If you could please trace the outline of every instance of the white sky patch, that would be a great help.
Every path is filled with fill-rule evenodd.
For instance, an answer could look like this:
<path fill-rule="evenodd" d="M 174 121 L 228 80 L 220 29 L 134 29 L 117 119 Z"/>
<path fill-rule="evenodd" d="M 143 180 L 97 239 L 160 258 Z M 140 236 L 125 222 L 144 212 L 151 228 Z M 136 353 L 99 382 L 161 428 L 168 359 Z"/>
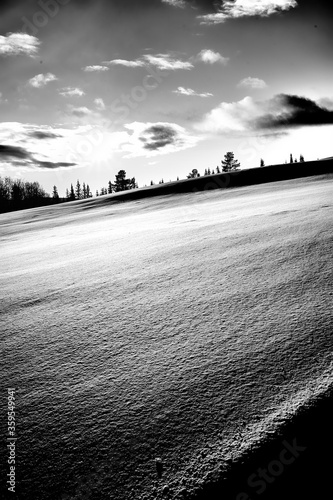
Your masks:
<path fill-rule="evenodd" d="M 295 0 L 236 0 L 234 1 L 226 0 L 220 8 L 219 12 L 200 16 L 198 16 L 202 24 L 217 24 L 225 22 L 228 19 L 244 17 L 257 16 L 266 17 L 282 11 L 285 11 L 298 6 L 297 1 Z"/>
<path fill-rule="evenodd" d="M 144 61 L 140 59 L 131 61 L 131 60 L 118 59 L 114 59 L 114 60 L 107 61 L 103 61 L 104 64 L 113 65 L 118 65 L 128 67 L 130 68 L 143 67 L 146 65 Z"/>
<path fill-rule="evenodd" d="M 67 87 L 59 90 L 59 94 L 65 97 L 80 97 L 86 94 L 85 93 L 83 90 L 82 90 L 78 88 L 74 87 Z"/>
<path fill-rule="evenodd" d="M 238 84 L 237 86 L 240 87 L 256 89 L 262 89 L 267 87 L 267 85 L 265 81 L 261 79 L 252 77 L 249 77 L 242 79 Z"/>
<path fill-rule="evenodd" d="M 94 103 L 98 111 L 104 111 L 106 108 L 105 104 L 102 98 L 95 98 L 94 101 Z"/>
<path fill-rule="evenodd" d="M 87 66 L 82 69 L 86 72 L 102 72 L 109 71 L 109 67 L 100 65 L 93 65 L 91 66 Z"/>
<path fill-rule="evenodd" d="M 50 82 L 58 80 L 58 79 L 55 75 L 51 73 L 46 73 L 48 74 L 39 74 L 29 80 L 28 83 L 31 86 L 35 88 L 40 88 L 45 86 Z"/>
<path fill-rule="evenodd" d="M 228 63 L 229 59 L 230 58 L 222 56 L 219 52 L 215 52 L 209 49 L 202 49 L 197 56 L 198 60 L 208 64 L 214 64 L 219 63 L 224 65 Z"/>
<path fill-rule="evenodd" d="M 8 33 L 4 36 L 0 35 L 0 55 L 7 56 L 24 55 L 33 56 L 37 54 L 40 43 L 37 37 L 24 33 Z"/>
<path fill-rule="evenodd" d="M 199 93 L 190 88 L 178 87 L 177 90 L 174 90 L 173 93 L 175 93 L 179 95 L 191 96 L 205 98 L 213 96 L 213 94 L 211 93 Z"/>

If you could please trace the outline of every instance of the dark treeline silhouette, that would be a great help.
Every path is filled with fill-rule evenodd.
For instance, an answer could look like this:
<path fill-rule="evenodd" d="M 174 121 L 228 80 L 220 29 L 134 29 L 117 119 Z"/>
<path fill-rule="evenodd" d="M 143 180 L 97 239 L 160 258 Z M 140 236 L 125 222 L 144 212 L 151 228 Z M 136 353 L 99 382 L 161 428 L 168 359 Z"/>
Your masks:
<path fill-rule="evenodd" d="M 38 182 L 29 182 L 18 179 L 13 179 L 9 177 L 0 178 L 0 213 L 36 207 L 44 205 L 56 203 L 61 201 L 57 192 L 56 187 L 54 187 L 52 199 L 45 191 Z"/>

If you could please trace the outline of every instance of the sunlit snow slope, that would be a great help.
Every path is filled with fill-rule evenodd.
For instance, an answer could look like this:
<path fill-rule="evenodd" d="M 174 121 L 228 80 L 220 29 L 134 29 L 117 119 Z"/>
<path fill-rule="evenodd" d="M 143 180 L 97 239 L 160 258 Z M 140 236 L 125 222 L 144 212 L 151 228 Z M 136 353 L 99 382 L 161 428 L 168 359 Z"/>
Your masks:
<path fill-rule="evenodd" d="M 1 215 L 1 388 L 16 387 L 17 399 L 18 499 L 108 498 L 118 500 L 158 497 L 167 484 L 171 498 L 184 487 L 193 493 L 208 473 L 215 470 L 225 458 L 239 454 L 254 439 L 259 439 L 305 401 L 325 390 L 333 380 L 331 331 L 332 327 L 333 184 L 331 175 L 227 190 L 194 193 L 113 204 L 108 197 Z M 164 465 L 161 479 L 157 476 L 155 460 L 158 456 Z"/>

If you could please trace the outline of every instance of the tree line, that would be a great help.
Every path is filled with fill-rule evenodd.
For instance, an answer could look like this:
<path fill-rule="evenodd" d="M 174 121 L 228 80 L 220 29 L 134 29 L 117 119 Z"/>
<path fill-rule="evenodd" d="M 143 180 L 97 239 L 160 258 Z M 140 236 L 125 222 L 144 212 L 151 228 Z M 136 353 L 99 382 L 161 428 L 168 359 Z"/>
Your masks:
<path fill-rule="evenodd" d="M 79 200 L 93 197 L 89 184 L 81 183 L 78 179 L 74 187 L 72 183 L 66 190 L 64 199 L 59 196 L 57 187 L 53 186 L 52 196 L 45 192 L 38 182 L 26 182 L 20 179 L 13 180 L 10 177 L 0 178 L 0 213 L 10 211 L 69 201 Z M 100 196 L 138 188 L 135 177 L 127 178 L 126 170 L 119 170 L 115 177 L 115 181 L 108 180 L 107 186 L 103 186 L 100 190 L 96 190 L 95 196 Z M 221 166 L 218 166 L 214 169 L 207 168 L 204 172 L 204 176 L 230 172 L 239 170 L 240 165 L 233 152 L 227 152 L 221 162 Z M 200 177 L 201 175 L 198 170 L 194 168 L 187 176 L 188 179 Z M 290 154 L 289 162 L 293 163 L 297 162 L 297 158 Z M 265 162 L 261 157 L 260 162 L 260 167 L 265 167 Z M 300 163 L 304 162 L 304 156 L 300 154 L 299 161 Z M 161 179 L 158 184 L 163 184 L 165 180 Z M 155 184 L 152 179 L 150 186 Z M 176 180 L 179 181 L 179 176 Z"/>
<path fill-rule="evenodd" d="M 14 180 L 9 177 L 0 178 L 0 212 L 5 212 L 41 206 L 47 204 L 50 199 L 50 195 L 44 190 L 38 182 L 29 182 L 18 179 Z"/>

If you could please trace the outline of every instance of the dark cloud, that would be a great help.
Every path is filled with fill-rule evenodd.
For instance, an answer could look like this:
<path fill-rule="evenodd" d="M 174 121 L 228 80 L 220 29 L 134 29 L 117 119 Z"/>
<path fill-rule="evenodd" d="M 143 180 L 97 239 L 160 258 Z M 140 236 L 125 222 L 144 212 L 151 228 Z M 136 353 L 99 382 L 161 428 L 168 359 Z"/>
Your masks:
<path fill-rule="evenodd" d="M 38 168 L 54 169 L 62 167 L 69 167 L 74 166 L 77 164 L 75 163 L 59 162 L 39 161 L 35 160 L 35 161 L 37 164 Z"/>
<path fill-rule="evenodd" d="M 31 157 L 31 155 L 28 151 L 21 147 L 12 146 L 8 145 L 0 145 L 0 157 L 8 158 L 27 159 Z"/>
<path fill-rule="evenodd" d="M 27 166 L 35 168 L 46 169 L 54 169 L 62 167 L 69 167 L 77 165 L 75 163 L 59 162 L 41 161 L 34 158 L 30 152 L 25 149 L 21 147 L 6 145 L 0 145 L 0 158 L 9 159 L 13 159 L 12 165 L 23 166 Z"/>
<path fill-rule="evenodd" d="M 62 137 L 61 135 L 50 132 L 38 131 L 34 131 L 30 133 L 29 132 L 29 136 L 35 138 L 43 140 L 44 139 L 49 139 Z"/>
<path fill-rule="evenodd" d="M 279 94 L 270 102 L 273 108 L 272 112 L 265 114 L 256 120 L 256 128 L 276 128 L 304 126 L 333 124 L 333 111 L 326 108 L 307 98 L 295 95 Z"/>
<path fill-rule="evenodd" d="M 157 150 L 166 146 L 177 142 L 177 131 L 170 126 L 164 125 L 153 125 L 145 130 L 143 136 L 139 139 L 145 143 L 144 148 L 150 150 Z"/>

